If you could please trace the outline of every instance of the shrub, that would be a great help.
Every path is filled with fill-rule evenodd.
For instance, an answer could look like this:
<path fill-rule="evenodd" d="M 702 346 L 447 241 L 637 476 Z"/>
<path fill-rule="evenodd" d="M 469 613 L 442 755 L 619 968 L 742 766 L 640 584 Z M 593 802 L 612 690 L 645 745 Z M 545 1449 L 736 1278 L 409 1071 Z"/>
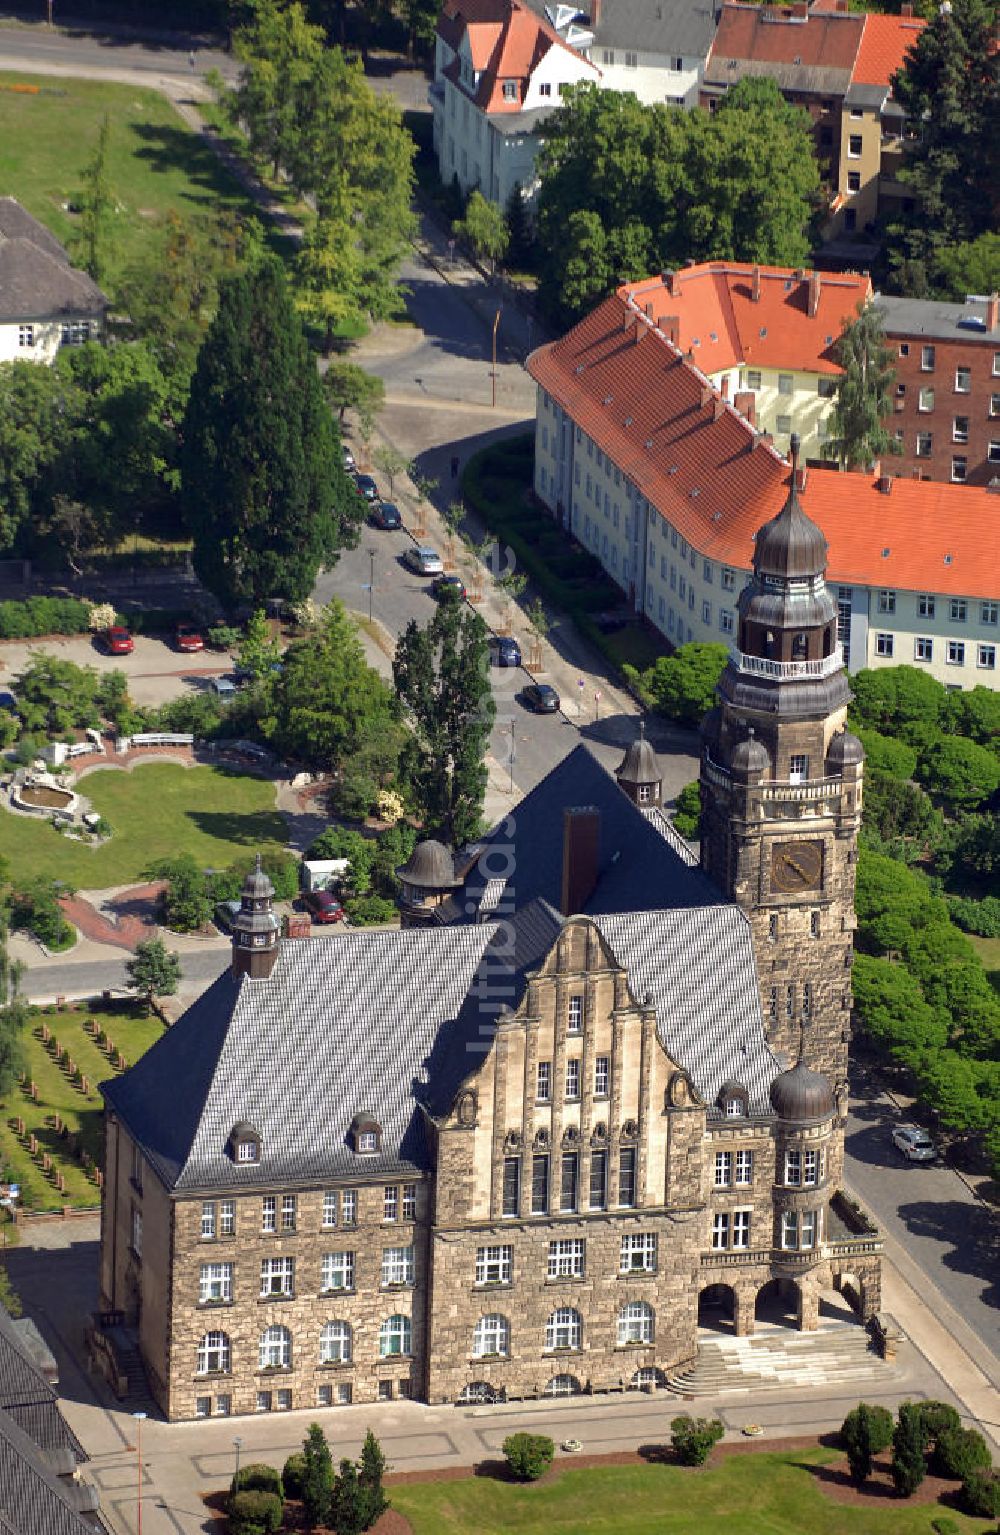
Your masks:
<path fill-rule="evenodd" d="M 379 896 L 371 895 L 348 900 L 345 905 L 345 912 L 350 922 L 357 926 L 385 924 L 393 921 L 397 914 L 397 908 L 393 902 Z"/>
<path fill-rule="evenodd" d="M 700 1418 L 695 1419 L 686 1414 L 677 1417 L 671 1421 L 671 1442 L 680 1464 L 694 1466 L 701 1465 L 706 1461 L 714 1445 L 724 1436 L 724 1426 L 721 1420 Z"/>
<path fill-rule="evenodd" d="M 937 1436 L 930 1460 L 930 1470 L 937 1475 L 964 1481 L 976 1471 L 989 1469 L 992 1463 L 992 1456 L 984 1437 L 974 1429 L 956 1426 L 943 1428 Z"/>
<path fill-rule="evenodd" d="M 852 1478 L 860 1484 L 867 1480 L 871 1473 L 874 1456 L 886 1449 L 892 1442 L 894 1423 L 892 1415 L 887 1409 L 862 1402 L 846 1416 L 841 1428 L 841 1438 L 847 1453 Z"/>
<path fill-rule="evenodd" d="M 945 1431 L 961 1428 L 960 1415 L 951 1404 L 935 1400 L 929 1400 L 919 1404 L 920 1417 L 927 1437 L 931 1443 L 935 1443 Z"/>
<path fill-rule="evenodd" d="M 283 1505 L 280 1497 L 277 1493 L 254 1489 L 239 1491 L 230 1496 L 228 1507 L 228 1522 L 231 1535 L 271 1535 L 282 1527 Z"/>
<path fill-rule="evenodd" d="M 302 1497 L 303 1479 L 306 1463 L 304 1452 L 298 1451 L 290 1455 L 287 1459 L 282 1470 L 281 1479 L 284 1494 L 286 1498 L 300 1499 Z"/>
<path fill-rule="evenodd" d="M 30 931 L 37 940 L 47 948 L 56 951 L 70 947 L 74 941 L 74 932 L 65 919 L 59 906 L 54 885 L 51 881 L 37 879 L 14 891 L 10 920 L 12 929 Z"/>
<path fill-rule="evenodd" d="M 895 779 L 907 780 L 912 778 L 916 768 L 917 751 L 905 741 L 885 735 L 871 729 L 859 728 L 857 734 L 864 747 L 867 761 L 865 770 L 881 772 Z"/>
<path fill-rule="evenodd" d="M 684 786 L 677 796 L 673 818 L 676 829 L 682 836 L 690 840 L 696 840 L 700 834 L 701 801 L 699 783 L 695 781 Z"/>
<path fill-rule="evenodd" d="M 1000 1471 L 991 1469 L 976 1470 L 964 1479 L 962 1492 L 964 1504 L 968 1512 L 977 1517 L 986 1518 L 994 1518 L 1000 1515 Z"/>
<path fill-rule="evenodd" d="M 267 1464 L 251 1462 L 241 1468 L 238 1474 L 233 1477 L 230 1491 L 234 1493 L 245 1491 L 259 1491 L 272 1493 L 280 1499 L 282 1494 L 282 1474 L 275 1468 Z"/>
<path fill-rule="evenodd" d="M 955 897 L 949 899 L 949 913 L 953 922 L 966 932 L 985 937 L 1000 937 L 1000 898 L 993 896 L 987 896 L 979 900 Z"/>
<path fill-rule="evenodd" d="M 905 1402 L 900 1405 L 897 1424 L 893 1436 L 892 1478 L 898 1494 L 904 1497 L 911 1496 L 924 1479 L 926 1473 L 925 1458 L 927 1436 L 922 1419 L 920 1406 L 909 1402 Z"/>
<path fill-rule="evenodd" d="M 21 639 L 53 634 L 75 635 L 87 633 L 89 629 L 91 605 L 87 602 L 72 598 L 35 597 L 22 601 L 0 601 L 0 639 Z"/>
<path fill-rule="evenodd" d="M 935 1535 L 960 1535 L 960 1529 L 958 1523 L 949 1516 L 943 1515 L 932 1520 L 931 1528 Z"/>
<path fill-rule="evenodd" d="M 116 611 L 113 604 L 109 603 L 94 604 L 90 609 L 89 618 L 89 627 L 92 632 L 102 632 L 112 627 L 116 622 Z"/>
<path fill-rule="evenodd" d="M 553 1459 L 555 1446 L 552 1439 L 542 1435 L 535 1435 L 525 1432 L 519 1432 L 507 1437 L 503 1443 L 503 1452 L 512 1475 L 519 1481 L 535 1481 L 547 1470 Z"/>

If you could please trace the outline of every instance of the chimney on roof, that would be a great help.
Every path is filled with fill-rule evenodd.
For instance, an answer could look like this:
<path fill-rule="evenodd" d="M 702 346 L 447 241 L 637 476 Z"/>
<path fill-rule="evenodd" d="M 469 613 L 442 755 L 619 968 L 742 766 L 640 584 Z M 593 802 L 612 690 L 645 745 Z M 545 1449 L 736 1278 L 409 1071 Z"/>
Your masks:
<path fill-rule="evenodd" d="M 644 305 L 644 311 L 648 320 L 653 320 L 654 316 L 654 304 L 650 301 Z"/>
<path fill-rule="evenodd" d="M 758 444 L 768 447 L 773 446 L 773 435 L 768 432 L 761 432 L 758 436 L 756 440 Z"/>
<path fill-rule="evenodd" d="M 671 342 L 677 345 L 679 340 L 679 315 L 665 315 L 658 318 L 658 327 Z"/>
<path fill-rule="evenodd" d="M 661 274 L 661 280 L 665 289 L 671 297 L 675 297 L 679 296 L 679 284 L 677 273 L 671 269 L 666 269 Z"/>
<path fill-rule="evenodd" d="M 989 295 L 986 302 L 986 326 L 988 331 L 992 332 L 997 330 L 1000 325 L 1000 294 L 994 292 Z"/>
<path fill-rule="evenodd" d="M 752 427 L 756 426 L 756 393 L 750 390 L 736 392 L 733 402 L 736 410 L 743 416 Z"/>
<path fill-rule="evenodd" d="M 900 14 L 902 18 L 912 18 L 914 13 L 912 3 L 905 3 L 901 5 Z"/>
<path fill-rule="evenodd" d="M 720 389 L 721 395 L 724 400 L 728 401 L 729 397 L 729 377 L 726 373 L 722 378 L 720 384 Z"/>
<path fill-rule="evenodd" d="M 702 408 L 706 407 L 713 399 L 713 390 L 708 384 L 702 386 L 700 398 L 700 403 Z"/>
<path fill-rule="evenodd" d="M 807 308 L 808 316 L 813 319 L 818 311 L 821 289 L 821 279 L 820 274 L 816 269 L 808 273 Z"/>
<path fill-rule="evenodd" d="M 753 302 L 759 302 L 761 295 L 761 273 L 759 265 L 755 265 L 752 270 L 751 283 L 751 298 Z"/>
<path fill-rule="evenodd" d="M 600 844 L 600 812 L 595 806 L 564 808 L 561 910 L 565 917 L 581 912 L 592 894 L 597 882 Z"/>
<path fill-rule="evenodd" d="M 877 487 L 879 492 L 884 495 L 891 495 L 892 487 L 892 477 L 883 473 L 877 480 Z"/>
<path fill-rule="evenodd" d="M 881 477 L 881 460 L 877 458 L 872 461 L 870 467 L 870 471 L 874 479 L 877 480 Z"/>
<path fill-rule="evenodd" d="M 718 421 L 724 413 L 726 408 L 726 403 L 721 395 L 715 395 L 713 401 L 713 420 Z"/>
<path fill-rule="evenodd" d="M 803 0 L 797 0 L 791 7 L 791 16 L 797 19 L 806 19 L 808 16 L 808 4 Z"/>
<path fill-rule="evenodd" d="M 590 9 L 590 22 L 591 30 L 594 30 L 600 25 L 601 15 L 602 0 L 591 0 Z"/>
<path fill-rule="evenodd" d="M 803 465 L 795 468 L 795 485 L 797 490 L 801 492 L 805 490 L 807 479 L 807 467 Z"/>

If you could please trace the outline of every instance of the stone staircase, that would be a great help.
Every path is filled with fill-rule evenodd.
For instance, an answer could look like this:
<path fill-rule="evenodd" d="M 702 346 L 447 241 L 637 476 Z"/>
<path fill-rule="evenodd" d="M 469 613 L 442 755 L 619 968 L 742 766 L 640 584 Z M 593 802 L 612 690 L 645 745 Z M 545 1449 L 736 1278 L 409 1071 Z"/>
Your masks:
<path fill-rule="evenodd" d="M 843 1382 L 884 1377 L 887 1365 L 873 1347 L 867 1332 L 860 1325 L 827 1326 L 817 1332 L 801 1333 L 783 1329 L 770 1329 L 750 1337 L 725 1336 L 701 1337 L 698 1356 L 692 1365 L 667 1377 L 668 1389 L 685 1396 L 747 1395 L 765 1390 L 812 1386 L 828 1387 Z"/>
<path fill-rule="evenodd" d="M 138 1340 L 133 1330 L 121 1324 L 106 1329 L 106 1335 L 112 1347 L 120 1378 L 125 1386 L 123 1392 L 117 1393 L 122 1407 L 129 1412 L 143 1411 L 149 1414 L 156 1412 L 138 1346 Z"/>

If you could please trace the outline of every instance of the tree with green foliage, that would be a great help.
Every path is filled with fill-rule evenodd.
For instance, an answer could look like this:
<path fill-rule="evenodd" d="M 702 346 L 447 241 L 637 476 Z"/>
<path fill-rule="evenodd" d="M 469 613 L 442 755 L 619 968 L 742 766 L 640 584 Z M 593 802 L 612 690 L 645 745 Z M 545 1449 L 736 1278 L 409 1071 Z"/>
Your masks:
<path fill-rule="evenodd" d="M 384 443 L 377 448 L 373 456 L 374 465 L 388 480 L 390 497 L 394 494 L 394 486 L 395 478 L 405 473 L 412 474 L 414 472 L 412 463 L 408 458 L 390 443 Z"/>
<path fill-rule="evenodd" d="M 245 128 L 252 151 L 270 162 L 273 176 L 290 173 L 300 151 L 300 95 L 324 50 L 323 29 L 308 22 L 301 4 L 281 5 L 277 0 L 255 0 L 247 24 L 236 33 L 233 49 L 243 65 L 239 85 L 227 103 L 234 118 Z"/>
<path fill-rule="evenodd" d="M 947 694 L 940 719 L 941 728 L 947 732 L 967 736 L 978 744 L 1000 750 L 1000 692 L 978 685 L 970 690 L 958 690 Z"/>
<path fill-rule="evenodd" d="M 856 1008 L 865 1033 L 900 1064 L 914 1065 L 927 1054 L 942 1051 L 947 1043 L 947 1023 L 925 1000 L 919 982 L 905 966 L 864 954 L 857 954 L 852 976 Z"/>
<path fill-rule="evenodd" d="M 904 741 L 869 728 L 858 727 L 857 733 L 865 751 L 865 765 L 866 779 L 871 771 L 903 781 L 912 778 L 916 768 L 917 754 L 916 749 Z"/>
<path fill-rule="evenodd" d="M 856 318 L 847 325 L 837 343 L 836 356 L 842 371 L 836 381 L 836 393 L 829 423 L 829 436 L 823 447 L 824 456 L 837 460 L 841 469 L 866 469 L 882 455 L 901 452 L 900 445 L 883 423 L 892 413 L 894 375 L 893 354 L 885 343 L 885 332 L 881 312 L 874 303 L 860 303 Z"/>
<path fill-rule="evenodd" d="M 343 469 L 337 434 L 278 261 L 268 258 L 249 273 L 239 273 L 222 284 L 218 311 L 199 354 L 182 432 L 181 474 L 186 519 L 194 540 L 194 564 L 199 577 L 227 608 L 246 603 L 257 605 L 277 595 L 293 602 L 309 595 L 320 565 L 332 563 L 338 550 L 355 542 L 360 519 L 359 500 Z"/>
<path fill-rule="evenodd" d="M 415 734 L 404 752 L 405 773 L 427 832 L 456 847 L 474 839 L 480 828 L 487 781 L 486 752 L 496 710 L 489 683 L 487 629 L 479 614 L 463 611 L 459 603 L 442 603 L 428 625 L 421 629 L 412 619 L 398 641 L 392 671 L 397 695 L 410 714 Z"/>
<path fill-rule="evenodd" d="M 335 1528 L 338 1535 L 361 1535 L 365 1528 L 365 1502 L 359 1480 L 358 1469 L 353 1461 L 345 1458 L 341 1460 L 333 1496 L 330 1522 Z"/>
<path fill-rule="evenodd" d="M 510 266 L 516 268 L 525 266 L 532 260 L 534 252 L 533 232 L 527 216 L 523 191 L 520 182 L 514 182 L 504 212 L 508 236 L 507 260 Z"/>
<path fill-rule="evenodd" d="M 526 1432 L 519 1432 L 506 1437 L 502 1447 L 504 1456 L 511 1474 L 518 1482 L 536 1481 L 550 1466 L 554 1457 L 555 1445 L 550 1437 Z"/>
<path fill-rule="evenodd" d="M 846 1450 L 852 1478 L 859 1485 L 867 1481 L 872 1472 L 874 1457 L 886 1449 L 892 1442 L 894 1424 L 892 1414 L 885 1408 L 861 1402 L 846 1415 L 840 1430 L 841 1439 Z"/>
<path fill-rule="evenodd" d="M 388 1467 L 388 1463 L 377 1438 L 369 1426 L 366 1433 L 361 1452 L 358 1478 L 362 1504 L 363 1528 L 368 1529 L 377 1521 L 389 1505 L 383 1489 L 383 1480 Z"/>
<path fill-rule="evenodd" d="M 992 1464 L 992 1456 L 984 1436 L 974 1429 L 956 1425 L 943 1429 L 938 1433 L 931 1453 L 930 1468 L 933 1474 L 962 1481 L 975 1471 L 990 1468 Z"/>
<path fill-rule="evenodd" d="M 898 1418 L 893 1438 L 892 1478 L 898 1494 L 904 1497 L 911 1496 L 924 1479 L 926 1472 L 925 1455 L 928 1438 L 921 1416 L 919 1403 L 903 1402 L 898 1409 Z"/>
<path fill-rule="evenodd" d="M 992 796 L 1000 785 L 1000 758 L 991 750 L 961 736 L 951 736 L 932 741 L 919 754 L 916 772 L 918 778 L 931 794 L 953 807 L 974 809 Z"/>
<path fill-rule="evenodd" d="M 359 365 L 339 359 L 331 360 L 323 376 L 323 387 L 331 408 L 337 412 L 339 423 L 343 425 L 346 412 L 350 409 L 362 420 L 374 426 L 375 418 L 384 405 L 385 391 L 384 381 L 377 375 L 370 373 Z"/>
<path fill-rule="evenodd" d="M 12 1089 L 22 1065 L 22 1050 L 21 1041 L 28 1014 L 27 1004 L 19 991 L 23 968 L 20 962 L 11 960 L 8 949 L 10 914 L 10 897 L 6 861 L 0 859 L 0 1097 L 5 1097 Z"/>
<path fill-rule="evenodd" d="M 868 727 L 888 735 L 899 735 L 916 745 L 924 746 L 930 733 L 936 732 L 948 695 L 943 685 L 926 672 L 912 666 L 902 665 L 883 669 L 862 669 L 851 677 L 852 699 L 850 716 L 852 724 Z"/>
<path fill-rule="evenodd" d="M 163 920 L 167 927 L 178 932 L 194 932 L 205 926 L 211 918 L 212 906 L 204 873 L 191 855 L 182 855 L 176 858 L 162 861 L 152 868 L 152 876 L 166 880 L 166 886 L 161 897 Z"/>
<path fill-rule="evenodd" d="M 67 922 L 58 901 L 57 887 L 52 880 L 39 876 L 29 878 L 16 886 L 12 892 L 10 923 L 12 929 L 30 932 L 38 942 L 51 951 L 57 952 L 70 948 L 75 940 L 74 930 Z"/>
<path fill-rule="evenodd" d="M 73 379 L 62 371 L 28 362 L 0 362 L 0 548 L 6 553 L 18 549 L 25 552 L 37 541 L 37 521 L 51 510 L 53 493 L 60 484 L 53 467 L 60 462 L 80 408 L 79 391 Z"/>
<path fill-rule="evenodd" d="M 332 1457 L 326 1437 L 320 1425 L 313 1423 L 308 1429 L 303 1448 L 304 1464 L 301 1477 L 301 1496 L 308 1529 L 312 1529 L 321 1524 L 329 1524 L 336 1516 L 334 1504 L 335 1480 Z"/>
<path fill-rule="evenodd" d="M 940 247 L 936 254 L 936 285 L 944 297 L 962 303 L 968 294 L 990 294 L 1000 289 L 1000 234 L 988 229 L 974 239 Z"/>
<path fill-rule="evenodd" d="M 99 677 L 94 667 L 81 667 L 70 661 L 46 652 L 30 652 L 28 664 L 15 679 L 18 708 L 24 732 L 28 734 L 42 732 L 53 738 L 65 737 L 77 728 L 96 727 L 100 724 L 100 713 L 97 704 Z"/>
<path fill-rule="evenodd" d="M 181 976 L 180 958 L 176 952 L 168 951 L 162 939 L 154 937 L 137 944 L 133 958 L 126 963 L 127 985 L 144 1003 L 147 1014 L 151 1011 L 155 996 L 174 996 L 179 988 Z"/>
<path fill-rule="evenodd" d="M 489 260 L 491 275 L 495 273 L 497 265 L 505 257 L 510 241 L 510 234 L 503 211 L 497 204 L 487 200 L 478 189 L 471 191 L 463 218 L 453 221 L 452 233 L 456 238 L 469 246 L 476 258 Z"/>
<path fill-rule="evenodd" d="M 697 840 L 700 835 L 701 811 L 701 801 L 700 784 L 696 779 L 683 787 L 677 797 L 672 819 L 676 828 L 681 835 L 689 840 Z"/>
<path fill-rule="evenodd" d="M 993 1468 L 972 1470 L 964 1479 L 962 1489 L 962 1503 L 967 1512 L 978 1518 L 985 1519 L 993 1519 L 1000 1515 L 1000 1470 Z"/>
<path fill-rule="evenodd" d="M 78 240 L 85 270 L 95 282 L 104 281 L 108 243 L 108 225 L 116 205 L 109 181 L 107 162 L 110 134 L 110 116 L 106 113 L 102 119 L 94 152 L 83 173 L 83 186 L 80 198 L 80 219 Z"/>
<path fill-rule="evenodd" d="M 704 1464 L 714 1446 L 724 1435 L 724 1425 L 719 1419 L 693 1418 L 686 1413 L 671 1420 L 671 1443 L 678 1461 L 683 1465 L 695 1466 Z"/>
<path fill-rule="evenodd" d="M 728 658 L 727 646 L 721 644 L 694 642 L 679 647 L 672 655 L 658 658 L 653 667 L 641 674 L 640 683 L 643 691 L 662 714 L 685 725 L 697 726 L 707 711 L 714 706 L 717 683 Z"/>
<path fill-rule="evenodd" d="M 433 49 L 437 22 L 441 11 L 436 0 L 401 0 L 401 14 L 407 28 L 408 36 L 408 46 L 411 54 L 417 51 L 426 52 Z"/>
<path fill-rule="evenodd" d="M 945 248 L 973 241 L 993 228 L 994 202 L 983 190 L 1000 184 L 996 123 L 1000 120 L 1000 63 L 995 46 L 996 6 L 989 0 L 955 0 L 937 9 L 914 42 L 893 82 L 893 95 L 911 123 L 919 127 L 919 149 L 909 157 L 899 176 L 914 189 L 914 212 L 889 229 L 889 266 L 901 290 L 921 295 L 937 283 L 940 257 Z"/>
<path fill-rule="evenodd" d="M 961 814 L 954 824 L 948 845 L 937 861 L 944 872 L 956 867 L 963 875 L 971 875 L 987 883 L 1000 869 L 1000 820 L 992 813 Z"/>
<path fill-rule="evenodd" d="M 259 608 L 252 613 L 245 626 L 236 654 L 236 665 L 252 686 L 256 687 L 275 674 L 281 660 L 281 647 L 277 639 L 273 636 L 264 610 Z"/>

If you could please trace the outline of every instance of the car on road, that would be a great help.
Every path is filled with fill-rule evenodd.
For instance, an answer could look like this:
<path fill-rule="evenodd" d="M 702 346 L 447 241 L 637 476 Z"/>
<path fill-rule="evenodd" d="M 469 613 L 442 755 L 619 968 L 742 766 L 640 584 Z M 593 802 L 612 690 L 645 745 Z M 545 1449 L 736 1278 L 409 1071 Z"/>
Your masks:
<path fill-rule="evenodd" d="M 126 655 L 134 652 L 134 642 L 132 634 L 124 625 L 114 625 L 105 630 L 102 639 L 103 647 L 109 655 Z"/>
<path fill-rule="evenodd" d="M 536 713 L 557 713 L 561 706 L 560 694 L 551 686 L 543 683 L 532 683 L 525 688 L 521 695 L 522 701 L 529 710 Z"/>
<path fill-rule="evenodd" d="M 421 575 L 432 576 L 443 574 L 443 564 L 440 557 L 434 549 L 428 546 L 414 546 L 407 550 L 405 557 L 405 562 L 408 568 Z"/>
<path fill-rule="evenodd" d="M 352 450 L 346 444 L 342 444 L 343 468 L 349 473 L 355 472 L 356 467 L 356 462 Z"/>
<path fill-rule="evenodd" d="M 492 663 L 499 667 L 520 667 L 522 663 L 522 654 L 518 643 L 512 636 L 505 636 L 491 635 L 489 639 L 489 650 Z"/>
<path fill-rule="evenodd" d="M 241 909 L 241 902 L 237 899 L 218 901 L 214 907 L 213 920 L 216 927 L 223 933 L 232 933 L 235 920 Z"/>
<path fill-rule="evenodd" d="M 366 501 L 370 503 L 375 503 L 381 500 L 376 482 L 372 476 L 367 474 L 357 474 L 355 483 L 358 494 Z"/>
<path fill-rule="evenodd" d="M 371 516 L 371 521 L 374 526 L 382 530 L 399 530 L 402 526 L 402 517 L 398 506 L 392 502 L 378 502 L 373 505 Z"/>
<path fill-rule="evenodd" d="M 443 574 L 434 581 L 431 588 L 434 596 L 439 600 L 463 600 L 466 596 L 466 589 L 460 577 L 454 574 Z"/>
<path fill-rule="evenodd" d="M 236 684 L 231 676 L 224 675 L 211 678 L 211 688 L 218 697 L 228 700 L 233 698 L 237 691 Z"/>
<path fill-rule="evenodd" d="M 175 634 L 175 643 L 178 650 L 185 653 L 195 653 L 204 650 L 204 639 L 200 630 L 196 625 L 189 623 L 178 623 Z"/>
<path fill-rule="evenodd" d="M 344 921 L 345 914 L 342 905 L 329 890 L 320 889 L 302 894 L 303 904 L 316 923 L 323 925 Z"/>
<path fill-rule="evenodd" d="M 17 714 L 17 701 L 15 695 L 7 689 L 0 690 L 0 710 L 6 711 L 13 714 Z"/>
<path fill-rule="evenodd" d="M 929 1162 L 937 1159 L 938 1153 L 932 1137 L 920 1127 L 904 1124 L 894 1128 L 892 1132 L 892 1141 L 897 1150 L 911 1162 Z"/>

